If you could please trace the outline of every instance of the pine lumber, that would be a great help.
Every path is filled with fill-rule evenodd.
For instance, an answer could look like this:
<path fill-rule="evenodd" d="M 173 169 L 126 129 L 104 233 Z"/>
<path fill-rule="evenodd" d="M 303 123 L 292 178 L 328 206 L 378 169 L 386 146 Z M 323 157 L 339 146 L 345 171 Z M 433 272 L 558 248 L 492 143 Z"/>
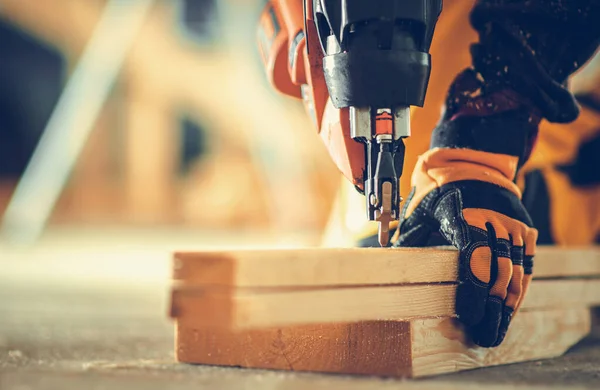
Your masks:
<path fill-rule="evenodd" d="M 600 253 L 596 247 L 586 248 L 540 248 L 535 261 L 535 276 L 521 309 L 515 317 L 504 342 L 499 347 L 488 349 L 477 347 L 466 336 L 455 315 L 457 252 L 449 248 L 272 250 L 266 251 L 185 252 L 175 254 L 170 316 L 176 320 L 176 356 L 180 362 L 274 369 L 406 377 L 420 377 L 469 369 L 560 356 L 590 331 L 590 307 L 600 306 Z"/>
<path fill-rule="evenodd" d="M 303 324 L 346 322 L 382 320 L 408 320 L 416 318 L 451 317 L 455 314 L 454 304 L 456 284 L 427 284 L 423 285 L 410 285 L 314 289 L 266 289 L 237 289 L 214 291 L 209 289 L 178 287 L 174 288 L 172 294 L 172 317 L 194 318 L 201 325 L 231 328 L 251 328 Z M 522 310 L 559 307 L 588 307 L 600 305 L 600 279 L 569 279 L 565 280 L 534 280 L 522 306 Z"/>
<path fill-rule="evenodd" d="M 351 323 L 315 324 L 235 331 L 230 329 L 205 327 L 196 323 L 194 319 L 181 318 L 177 321 L 176 336 L 176 355 L 179 362 L 298 371 L 307 371 L 399 377 L 422 377 L 483 367 L 556 357 L 562 355 L 565 351 L 584 337 L 590 331 L 590 314 L 588 309 L 565 308 L 524 312 L 516 316 L 504 342 L 497 348 L 487 349 L 471 345 L 460 326 L 453 318 L 416 319 L 411 321 L 366 321 Z"/>
<path fill-rule="evenodd" d="M 264 287 L 296 287 L 339 286 L 421 283 L 456 282 L 457 276 L 458 252 L 448 246 L 447 248 L 368 248 L 273 250 L 222 251 L 202 252 L 177 252 L 174 257 L 173 279 L 184 283 L 205 286 Z M 542 278 L 600 276 L 600 250 L 596 247 L 569 248 L 545 247 L 541 246 L 535 258 L 534 278 Z"/>
<path fill-rule="evenodd" d="M 591 317 L 589 309 L 561 309 L 557 310 L 541 310 L 519 313 L 514 319 L 503 343 L 497 348 L 484 348 L 473 345 L 467 338 L 462 330 L 450 319 L 434 319 L 416 320 L 411 323 L 412 368 L 414 377 L 425 376 L 526 361 L 550 358 L 560 356 L 589 333 L 591 328 Z"/>

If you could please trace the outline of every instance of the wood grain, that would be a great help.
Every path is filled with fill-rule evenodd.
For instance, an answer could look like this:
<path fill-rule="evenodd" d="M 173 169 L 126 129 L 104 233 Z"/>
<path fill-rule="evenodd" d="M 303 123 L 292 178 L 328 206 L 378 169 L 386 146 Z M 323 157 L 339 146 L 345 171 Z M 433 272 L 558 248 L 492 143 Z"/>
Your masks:
<path fill-rule="evenodd" d="M 477 347 L 470 344 L 459 325 L 452 319 L 421 319 L 409 321 L 369 321 L 354 323 L 323 324 L 237 331 L 202 326 L 189 319 L 177 320 L 176 347 L 177 360 L 181 362 L 298 371 L 307 371 L 403 377 L 419 377 L 459 371 L 481 367 L 559 356 L 587 334 L 590 328 L 590 315 L 587 309 L 546 310 L 524 312 L 516 317 L 503 344 L 497 348 L 489 349 Z"/>
<path fill-rule="evenodd" d="M 364 248 L 334 249 L 325 248 L 321 249 L 279 250 L 256 250 L 221 252 L 181 252 L 175 254 L 174 279 L 184 281 L 188 284 L 252 287 L 312 286 L 388 284 L 455 281 L 457 276 L 456 266 L 457 252 L 449 249 L 400 248 L 395 249 L 381 248 Z"/>
<path fill-rule="evenodd" d="M 472 344 L 466 339 L 465 335 L 454 319 L 428 319 L 411 321 L 412 361 L 412 377 L 420 377 L 484 367 L 555 357 L 559 356 L 589 333 L 591 325 L 589 309 L 562 309 L 560 310 L 539 310 L 519 313 L 514 319 L 503 343 L 497 348 L 482 348 Z"/>
<path fill-rule="evenodd" d="M 172 296 L 172 316 L 176 318 L 193 318 L 200 324 L 233 328 L 248 328 L 302 324 L 346 322 L 381 320 L 407 320 L 418 318 L 454 316 L 455 284 L 427 284 L 421 285 L 381 286 L 371 287 L 312 289 L 236 289 L 214 290 L 202 288 L 181 286 L 174 288 Z M 559 307 L 588 307 L 600 304 L 600 279 L 566 279 L 564 280 L 537 280 L 533 282 L 522 306 L 522 310 Z"/>
<path fill-rule="evenodd" d="M 258 292 L 232 290 L 230 294 L 225 292 L 212 293 L 206 290 L 189 289 L 173 290 L 173 299 L 174 317 L 194 318 L 205 325 L 239 328 L 248 328 L 297 324 L 348 322 L 367 320 L 401 319 L 405 320 L 419 317 L 450 316 L 454 314 L 454 297 L 455 285 L 419 285 L 415 286 L 352 288 Z"/>
<path fill-rule="evenodd" d="M 200 326 L 191 321 L 185 319 L 177 321 L 176 344 L 176 356 L 178 361 L 192 363 L 299 371 L 308 371 L 393 376 L 409 376 L 411 367 L 410 336 L 410 324 L 406 322 L 374 321 L 355 323 L 324 324 L 253 330 L 237 332 L 221 328 L 213 328 Z"/>
<path fill-rule="evenodd" d="M 590 328 L 589 306 L 600 305 L 600 260 L 597 249 L 542 249 L 536 259 L 536 276 L 520 311 L 516 316 L 501 347 L 490 349 L 477 347 L 468 340 L 455 317 L 456 251 L 438 248 L 417 250 L 357 249 L 217 252 L 207 253 L 179 253 L 176 257 L 172 295 L 172 315 L 177 321 L 177 359 L 182 362 L 301 371 L 311 371 L 403 377 L 419 377 L 489 366 L 559 356 L 588 333 Z"/>
<path fill-rule="evenodd" d="M 450 248 L 350 248 L 344 249 L 255 250 L 251 251 L 181 252 L 175 254 L 173 279 L 190 284 L 212 286 L 267 287 L 339 286 L 421 283 L 452 282 L 457 280 L 458 252 Z M 586 276 L 600 276 L 600 251 L 597 247 L 573 248 L 540 247 L 535 260 L 534 278 L 543 278 Z"/>

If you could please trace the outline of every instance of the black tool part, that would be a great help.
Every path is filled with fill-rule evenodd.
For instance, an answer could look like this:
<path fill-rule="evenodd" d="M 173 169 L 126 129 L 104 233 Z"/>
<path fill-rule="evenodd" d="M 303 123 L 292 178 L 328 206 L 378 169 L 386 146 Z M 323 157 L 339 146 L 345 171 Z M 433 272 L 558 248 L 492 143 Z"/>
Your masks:
<path fill-rule="evenodd" d="M 360 107 L 368 106 L 375 107 L 390 107 L 398 105 L 404 105 L 423 106 L 431 68 L 430 54 L 415 51 L 393 50 L 356 50 L 327 56 L 323 59 L 325 79 L 333 105 L 337 108 L 342 108 L 351 106 Z"/>
<path fill-rule="evenodd" d="M 371 202 L 370 198 L 371 194 L 375 194 L 375 175 L 376 165 L 378 154 L 379 149 L 377 144 L 373 144 L 370 140 L 365 143 L 365 150 L 366 162 L 364 176 L 364 185 L 365 191 L 364 191 L 367 208 L 368 220 L 375 220 L 375 212 L 376 208 L 369 202 Z"/>
<path fill-rule="evenodd" d="M 430 57 L 428 53 L 435 26 L 442 8 L 442 0 L 312 0 L 319 37 L 325 56 L 323 60 L 325 79 L 333 104 L 336 108 L 353 107 L 392 107 L 402 105 L 423 106 L 431 67 Z"/>
<path fill-rule="evenodd" d="M 399 215 L 399 178 L 402 174 L 404 155 L 404 145 L 402 139 L 389 143 L 380 144 L 373 142 L 366 142 L 365 149 L 367 160 L 365 175 L 365 191 L 368 216 L 369 220 L 375 220 L 376 216 L 375 213 L 378 208 L 381 201 L 379 197 L 382 193 L 382 185 L 386 182 L 392 183 L 392 212 L 394 212 L 397 219 Z M 379 202 L 375 205 L 371 203 L 371 195 L 377 196 Z"/>
<path fill-rule="evenodd" d="M 392 152 L 391 145 L 387 143 L 379 144 L 379 152 L 377 157 L 377 161 L 374 178 L 374 183 L 377 190 L 376 194 L 383 194 L 382 187 L 385 182 L 390 182 L 392 185 L 392 203 L 393 205 L 397 203 L 398 185 L 398 176 L 395 170 L 394 157 Z M 392 205 L 392 210 L 394 209 Z M 380 203 L 381 199 L 379 199 Z"/>
<path fill-rule="evenodd" d="M 405 153 L 405 146 L 402 139 L 400 139 L 394 142 L 394 165 L 397 177 L 400 178 L 403 172 L 404 159 Z"/>

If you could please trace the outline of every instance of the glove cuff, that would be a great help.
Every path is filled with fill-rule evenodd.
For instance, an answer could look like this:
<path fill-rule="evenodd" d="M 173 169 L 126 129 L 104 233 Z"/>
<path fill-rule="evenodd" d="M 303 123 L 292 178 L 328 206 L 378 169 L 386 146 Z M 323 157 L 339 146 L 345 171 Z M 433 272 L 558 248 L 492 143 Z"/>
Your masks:
<path fill-rule="evenodd" d="M 439 124 L 433 132 L 430 148 L 462 148 L 491 153 L 513 156 L 517 158 L 519 168 L 525 163 L 529 157 L 536 140 L 538 131 L 538 123 L 532 119 L 529 113 L 524 110 L 515 110 L 487 116 L 458 116 Z"/>
<path fill-rule="evenodd" d="M 511 192 L 520 200 L 522 195 L 520 190 L 514 182 L 517 170 L 518 158 L 510 155 L 493 153 L 462 148 L 434 148 L 420 156 L 412 175 L 412 185 L 414 189 L 403 210 L 404 218 L 408 217 L 428 193 L 447 184 L 462 181 L 474 181 L 485 182 L 495 185 Z"/>

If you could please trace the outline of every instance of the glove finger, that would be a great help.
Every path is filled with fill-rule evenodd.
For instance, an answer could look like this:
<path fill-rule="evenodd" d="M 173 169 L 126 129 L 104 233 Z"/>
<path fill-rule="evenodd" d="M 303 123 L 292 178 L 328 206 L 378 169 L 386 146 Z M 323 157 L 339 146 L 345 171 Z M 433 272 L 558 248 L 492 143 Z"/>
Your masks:
<path fill-rule="evenodd" d="M 533 271 L 533 258 L 536 252 L 536 244 L 538 235 L 538 231 L 532 228 L 527 230 L 524 251 L 524 271 L 525 275 L 531 276 Z"/>
<path fill-rule="evenodd" d="M 515 313 L 518 311 L 523 302 L 525 298 L 530 284 L 532 279 L 533 268 L 534 264 L 534 256 L 536 248 L 537 233 L 537 229 L 530 229 L 527 233 L 524 250 L 523 263 L 523 270 L 524 274 L 523 278 L 522 287 L 521 297 L 515 309 Z"/>
<path fill-rule="evenodd" d="M 483 347 L 490 347 L 496 344 L 503 317 L 504 307 L 504 301 L 507 296 L 507 292 L 512 276 L 512 263 L 510 257 L 510 245 L 507 239 L 498 239 L 496 235 L 496 228 L 490 223 L 486 224 L 488 232 L 488 243 L 493 249 L 491 254 L 490 279 L 491 286 L 485 307 L 485 311 L 483 317 L 480 322 L 472 327 L 470 333 L 475 343 Z M 509 318 L 506 323 L 510 322 Z"/>
<path fill-rule="evenodd" d="M 490 287 L 489 294 L 500 298 L 503 300 L 506 298 L 507 290 L 512 274 L 512 264 L 509 257 L 510 255 L 510 245 L 507 239 L 498 239 L 496 233 L 496 227 L 489 222 L 485 224 L 487 230 L 488 244 L 492 251 L 492 259 L 490 273 Z"/>
<path fill-rule="evenodd" d="M 498 338 L 498 330 L 502 320 L 503 304 L 503 300 L 498 297 L 490 296 L 487 300 L 485 308 L 485 312 L 482 321 L 468 329 L 470 335 L 474 343 L 482 347 L 489 347 L 493 346 Z"/>
<path fill-rule="evenodd" d="M 504 339 L 513 316 L 514 311 L 513 308 L 506 306 L 505 305 L 502 314 L 501 320 L 498 331 L 498 335 L 496 341 L 493 346 L 494 347 L 500 345 Z"/>
<path fill-rule="evenodd" d="M 491 269 L 491 286 L 489 294 L 500 298 L 504 300 L 507 298 L 509 286 L 511 282 L 513 274 L 513 264 L 510 255 L 511 252 L 509 243 L 504 240 L 497 240 L 492 256 L 497 258 L 497 267 Z"/>
<path fill-rule="evenodd" d="M 524 256 L 523 247 L 514 246 L 511 248 L 512 276 L 508 288 L 505 305 L 513 310 L 515 310 L 519 303 L 523 294 L 523 285 L 524 273 L 523 264 Z"/>
<path fill-rule="evenodd" d="M 499 298 L 504 302 L 508 295 L 508 291 L 511 281 L 513 273 L 513 266 L 510 258 L 506 257 L 498 257 L 497 260 L 498 268 L 497 266 L 498 272 L 497 277 L 495 282 L 492 286 L 489 291 L 489 295 Z"/>
<path fill-rule="evenodd" d="M 494 284 L 489 291 L 490 295 L 488 297 L 484 315 L 479 324 L 474 327 L 474 332 L 472 336 L 477 344 L 481 346 L 488 347 L 495 345 L 501 333 L 505 334 L 511 319 L 509 316 L 506 319 L 504 302 L 507 295 L 507 291 L 512 275 L 512 264 L 509 258 L 503 257 L 498 257 L 498 276 Z M 512 317 L 512 308 L 510 308 L 510 313 Z"/>
<path fill-rule="evenodd" d="M 512 246 L 511 251 L 511 257 L 513 272 L 511 280 L 508 287 L 507 297 L 506 299 L 498 332 L 498 336 L 494 346 L 500 345 L 504 339 L 516 308 L 521 300 L 523 289 L 523 277 L 524 273 L 523 268 L 523 246 Z M 515 242 L 523 242 L 519 239 L 515 240 L 511 236 L 511 241 L 514 245 Z"/>
<path fill-rule="evenodd" d="M 480 243 L 479 246 L 475 245 L 471 245 L 465 251 L 461 251 L 459 265 L 459 279 L 460 283 L 457 287 L 456 300 L 456 310 L 459 320 L 468 326 L 472 326 L 480 322 L 484 316 L 485 312 L 487 299 L 489 294 L 489 286 L 491 274 L 492 262 L 492 252 L 487 243 Z"/>
<path fill-rule="evenodd" d="M 515 312 L 519 310 L 527 294 L 532 278 L 533 256 L 524 256 L 524 272 L 522 286 L 521 298 L 517 304 L 516 309 L 515 307 Z"/>

